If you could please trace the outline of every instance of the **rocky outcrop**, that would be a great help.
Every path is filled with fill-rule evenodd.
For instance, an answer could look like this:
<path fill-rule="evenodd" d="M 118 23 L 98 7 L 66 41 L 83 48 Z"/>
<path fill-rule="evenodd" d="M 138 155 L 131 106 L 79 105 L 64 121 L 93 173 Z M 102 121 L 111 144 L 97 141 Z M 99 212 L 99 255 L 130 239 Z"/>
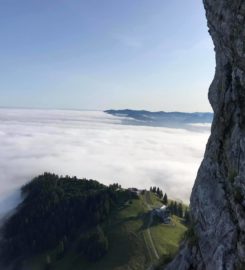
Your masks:
<path fill-rule="evenodd" d="M 207 144 L 205 155 L 197 176 L 191 195 L 192 231 L 191 240 L 186 241 L 175 259 L 167 268 L 173 270 L 191 269 L 204 270 L 245 269 L 245 0 L 204 0 L 209 30 L 214 43 L 216 55 L 216 70 L 214 79 L 209 90 L 209 99 L 214 111 L 214 118 L 210 138 Z"/>

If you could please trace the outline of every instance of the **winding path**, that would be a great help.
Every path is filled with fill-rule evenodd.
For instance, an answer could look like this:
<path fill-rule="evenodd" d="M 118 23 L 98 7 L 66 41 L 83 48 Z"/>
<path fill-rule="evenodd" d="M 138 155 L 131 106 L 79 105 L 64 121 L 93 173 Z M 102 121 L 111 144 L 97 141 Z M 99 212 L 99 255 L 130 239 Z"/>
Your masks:
<path fill-rule="evenodd" d="M 148 241 L 145 241 L 146 246 L 149 253 L 149 257 L 150 257 L 152 261 L 157 260 L 159 259 L 159 255 L 156 248 L 153 240 L 152 237 L 150 228 L 152 224 L 153 220 L 153 215 L 151 203 L 150 192 L 148 191 L 146 191 L 144 196 L 144 200 L 147 207 L 150 212 L 150 215 L 149 220 L 147 225 L 146 234 Z M 147 270 L 149 270 L 153 269 L 153 265 L 151 262 L 151 264 Z"/>

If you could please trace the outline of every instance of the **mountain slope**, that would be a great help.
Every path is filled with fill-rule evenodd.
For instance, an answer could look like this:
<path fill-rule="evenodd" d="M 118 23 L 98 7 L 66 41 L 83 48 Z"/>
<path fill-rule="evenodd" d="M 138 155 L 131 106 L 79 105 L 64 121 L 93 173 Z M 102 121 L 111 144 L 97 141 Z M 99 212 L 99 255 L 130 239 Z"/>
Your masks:
<path fill-rule="evenodd" d="M 53 174 L 46 173 L 37 177 L 22 188 L 23 201 L 18 207 L 15 213 L 8 219 L 3 228 L 3 237 L 0 243 L 0 261 L 5 263 L 0 269 L 8 269 L 7 266 L 11 266 L 10 269 L 27 270 L 67 270 L 89 269 L 122 270 L 127 269 L 144 270 L 159 262 L 159 258 L 163 262 L 178 251 L 179 244 L 183 237 L 186 229 L 183 219 L 173 216 L 172 223 L 164 225 L 160 220 L 153 218 L 153 209 L 162 205 L 161 201 L 155 193 L 147 191 L 135 192 L 129 189 L 123 189 L 117 184 L 106 186 L 96 181 L 66 177 L 60 177 Z M 162 238 L 158 238 L 161 233 L 166 235 Z"/>

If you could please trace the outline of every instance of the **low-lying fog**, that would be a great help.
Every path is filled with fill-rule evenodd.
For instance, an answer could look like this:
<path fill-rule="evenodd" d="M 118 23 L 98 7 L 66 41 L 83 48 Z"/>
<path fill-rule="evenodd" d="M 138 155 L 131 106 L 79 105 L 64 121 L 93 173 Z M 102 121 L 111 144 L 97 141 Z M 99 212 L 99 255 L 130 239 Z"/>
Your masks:
<path fill-rule="evenodd" d="M 155 185 L 160 187 L 171 197 L 180 199 L 187 202 L 192 188 L 199 165 L 202 159 L 205 147 L 210 131 L 210 124 L 188 125 L 184 128 L 177 128 L 155 127 L 123 124 L 122 118 L 109 115 L 103 112 L 47 110 L 26 110 L 0 109 L 0 214 L 4 214 L 15 206 L 20 200 L 19 187 L 36 176 L 46 171 L 66 175 L 95 179 L 107 184 L 118 182 L 124 187 L 148 188 Z"/>

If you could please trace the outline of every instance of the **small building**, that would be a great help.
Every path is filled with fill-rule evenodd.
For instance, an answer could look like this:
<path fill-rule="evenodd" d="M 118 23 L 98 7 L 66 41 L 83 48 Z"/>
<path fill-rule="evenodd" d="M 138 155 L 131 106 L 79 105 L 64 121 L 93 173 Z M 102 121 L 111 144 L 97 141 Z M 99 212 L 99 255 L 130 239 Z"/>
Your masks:
<path fill-rule="evenodd" d="M 155 208 L 153 211 L 154 215 L 155 215 L 160 218 L 161 221 L 165 224 L 169 224 L 171 221 L 171 214 L 167 206 L 165 205 L 163 205 L 163 206 L 159 208 Z"/>

